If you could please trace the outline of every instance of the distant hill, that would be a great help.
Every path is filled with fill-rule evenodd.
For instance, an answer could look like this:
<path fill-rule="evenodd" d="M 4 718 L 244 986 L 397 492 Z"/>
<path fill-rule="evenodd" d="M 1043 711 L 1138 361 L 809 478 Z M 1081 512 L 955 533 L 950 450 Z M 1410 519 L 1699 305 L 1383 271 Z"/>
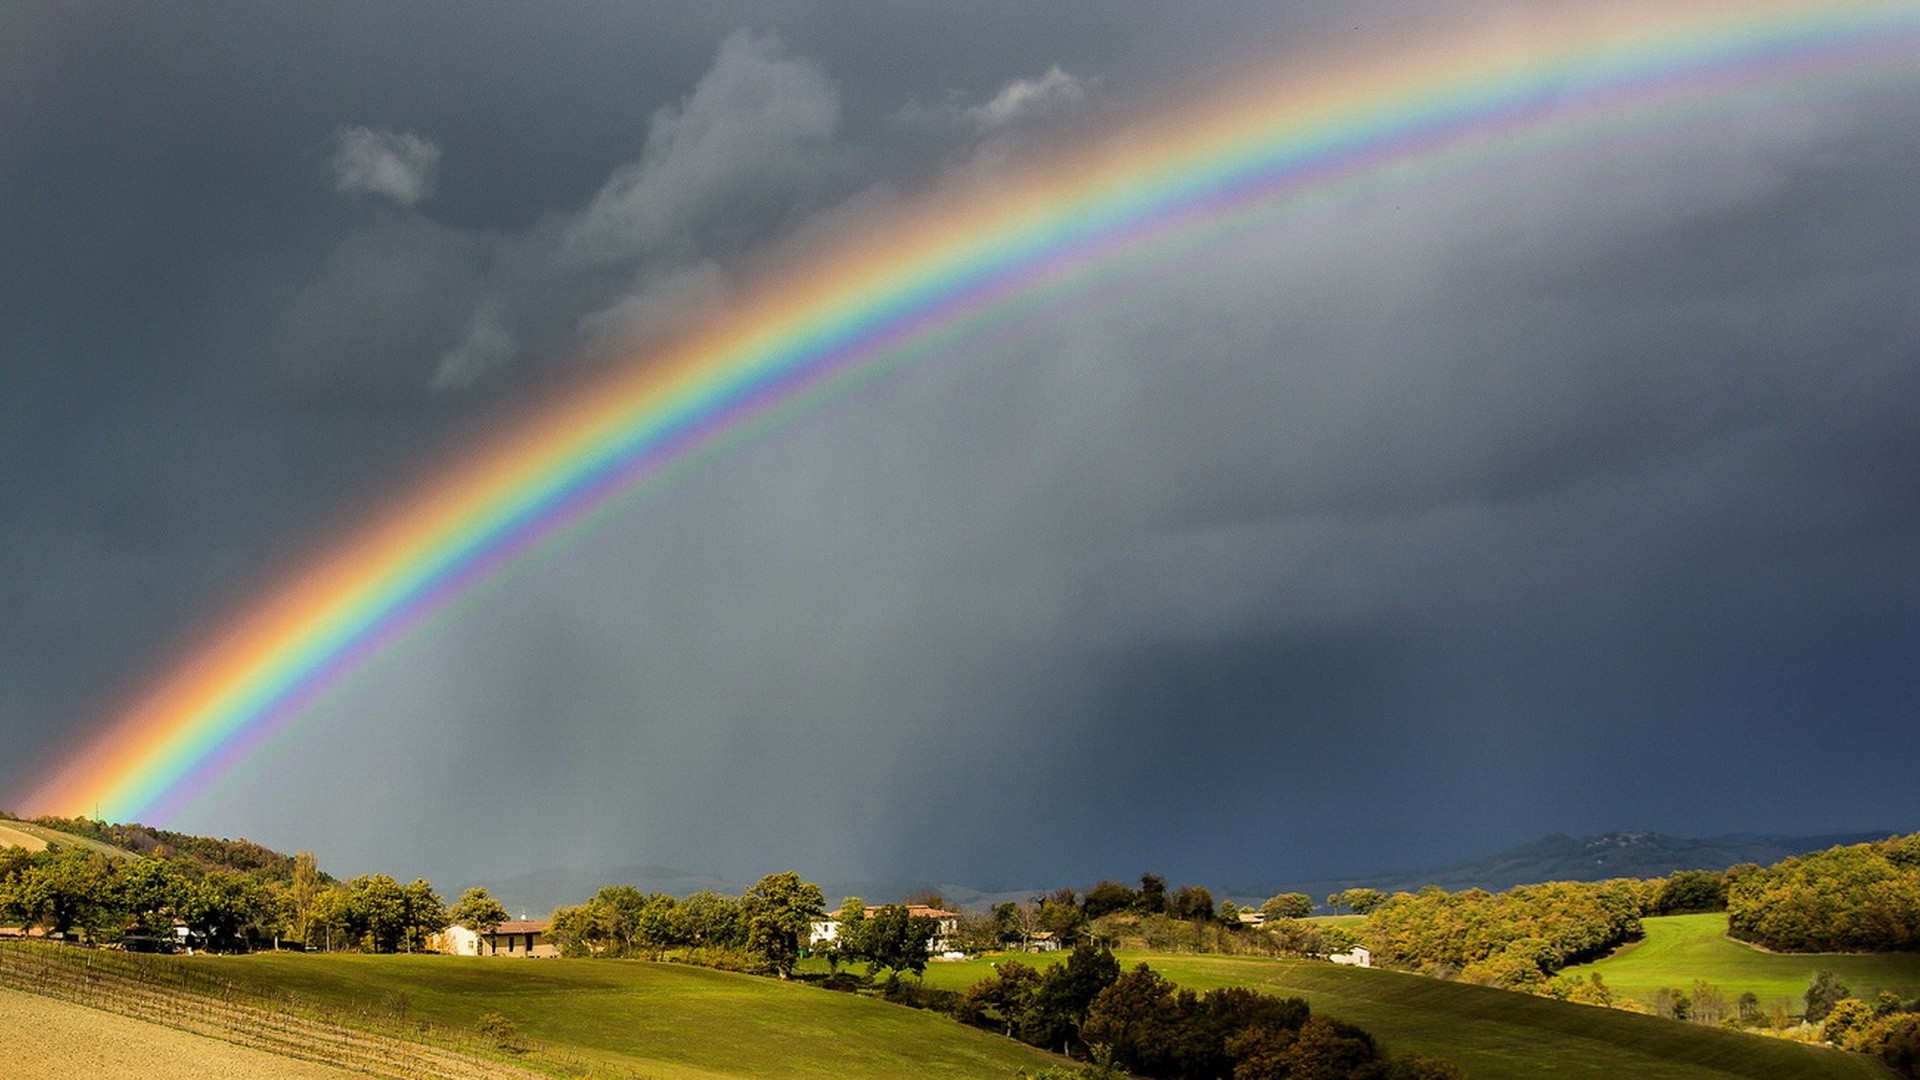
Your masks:
<path fill-rule="evenodd" d="M 32 851 L 40 851 L 52 847 L 77 847 L 89 849 L 115 858 L 133 858 L 134 854 L 114 845 L 89 837 L 81 836 L 48 827 L 37 823 L 6 819 L 0 819 L 0 848 L 17 847 Z"/>
<path fill-rule="evenodd" d="M 1299 891 L 1319 900 L 1331 892 L 1354 887 L 1369 887 L 1388 892 L 1413 891 L 1432 884 L 1452 892 L 1472 888 L 1501 891 L 1518 885 L 1558 880 L 1579 881 L 1661 877 L 1679 870 L 1719 870 L 1748 861 L 1766 866 L 1794 855 L 1886 838 L 1888 830 L 1811 836 L 1788 836 L 1736 833 L 1701 839 L 1684 838 L 1653 832 L 1622 832 L 1583 837 L 1555 834 L 1475 861 L 1420 871 L 1388 873 L 1364 878 L 1264 883 L 1227 890 L 1231 896 L 1254 902 L 1279 892 Z"/>
<path fill-rule="evenodd" d="M 583 903 L 604 886 L 622 884 L 681 898 L 703 890 L 737 897 L 754 883 L 749 880 L 733 880 L 715 874 L 691 872 L 668 867 L 645 865 L 595 871 L 555 868 L 494 881 L 473 881 L 466 885 L 482 885 L 516 917 L 541 917 L 560 906 Z M 858 896 L 875 903 L 894 901 L 923 892 L 936 892 L 952 906 L 981 909 L 1005 901 L 1024 901 L 1047 890 L 1038 887 L 998 891 L 950 883 L 938 883 L 907 879 L 823 879 L 815 879 L 834 907 L 846 896 Z M 454 889 L 446 895 L 458 895 L 461 889 Z"/>
<path fill-rule="evenodd" d="M 39 851 L 48 846 L 82 846 L 116 857 L 160 856 L 191 861 L 207 869 L 227 869 L 258 874 L 273 880 L 290 881 L 294 857 L 248 840 L 204 837 L 170 831 L 135 823 L 110 823 L 87 818 L 41 817 L 25 821 L 0 812 L 0 847 L 17 846 Z"/>
<path fill-rule="evenodd" d="M 1557 834 L 1474 861 L 1421 871 L 1403 871 L 1356 878 L 1260 883 L 1231 887 L 1216 894 L 1255 905 L 1278 892 L 1301 891 L 1319 901 L 1331 892 L 1353 887 L 1374 887 L 1388 892 L 1415 891 L 1430 883 L 1452 891 L 1478 887 L 1498 892 L 1516 885 L 1558 880 L 1593 881 L 1619 877 L 1656 878 L 1681 869 L 1721 869 L 1746 861 L 1767 865 L 1793 855 L 1885 838 L 1887 831 L 1809 836 L 1734 834 L 1694 840 L 1650 832 L 1625 832 L 1578 838 Z M 589 871 L 558 867 L 499 880 L 467 882 L 484 886 L 516 916 L 540 917 L 559 906 L 583 903 L 604 885 L 625 884 L 682 898 L 702 890 L 739 896 L 753 882 L 653 865 Z M 871 902 L 887 902 L 925 891 L 938 892 L 951 906 L 980 909 L 1005 901 L 1025 901 L 1056 886 L 1003 889 L 905 879 L 816 879 L 833 907 L 845 896 L 859 896 Z"/>

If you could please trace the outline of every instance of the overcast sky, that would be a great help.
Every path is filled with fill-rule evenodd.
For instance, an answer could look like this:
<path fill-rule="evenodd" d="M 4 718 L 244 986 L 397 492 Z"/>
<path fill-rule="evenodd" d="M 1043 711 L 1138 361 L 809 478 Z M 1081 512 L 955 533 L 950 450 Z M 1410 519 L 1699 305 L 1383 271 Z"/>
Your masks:
<path fill-rule="evenodd" d="M 651 863 L 746 877 L 790 866 L 817 877 L 899 875 L 1004 887 L 1159 873 L 1212 884 L 1375 872 L 1471 857 L 1549 832 L 1920 829 L 1920 199 L 1920 79 L 1852 88 L 1785 87 L 1651 137 L 1348 201 L 1307 220 L 1254 210 L 1227 230 L 709 464 L 460 606 L 326 701 L 212 794 L 158 824 L 316 851 L 333 870 L 456 878 Z M 1112 129 L 1201 81 L 1393 38 L 1414 20 L 1515 32 L 1567 5 L 942 3 L 43 5 L 7 15 L 0 73 L 0 807 L 98 730 L 114 700 L 196 642 L 221 613 L 424 466 L 484 445 L 552 380 L 725 309 L 745 265 L 917 191 L 1014 177 L 1037 146 Z"/>

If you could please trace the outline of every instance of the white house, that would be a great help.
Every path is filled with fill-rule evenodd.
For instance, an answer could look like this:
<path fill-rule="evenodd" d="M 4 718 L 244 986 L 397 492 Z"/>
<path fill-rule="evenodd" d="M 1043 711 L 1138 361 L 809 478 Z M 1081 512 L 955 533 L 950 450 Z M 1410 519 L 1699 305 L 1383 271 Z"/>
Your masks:
<path fill-rule="evenodd" d="M 936 922 L 937 928 L 929 943 L 931 954 L 938 955 L 949 951 L 950 939 L 957 931 L 959 913 L 923 905 L 904 905 L 910 917 L 917 916 L 930 918 Z M 829 914 L 826 918 L 812 922 L 809 940 L 809 948 L 817 948 L 837 941 L 841 924 L 836 914 Z M 881 906 L 869 905 L 865 909 L 865 917 L 872 918 L 881 910 Z"/>
<path fill-rule="evenodd" d="M 494 956 L 553 957 L 558 955 L 558 949 L 547 937 L 551 924 L 550 920 L 513 920 L 502 923 L 490 932 L 483 934 L 464 926 L 455 925 L 429 938 L 428 948 L 444 953 L 470 956 L 481 955 Z"/>
<path fill-rule="evenodd" d="M 1328 959 L 1337 964 L 1367 968 L 1371 968 L 1371 951 L 1364 946 L 1356 945 L 1350 951 L 1328 955 Z"/>

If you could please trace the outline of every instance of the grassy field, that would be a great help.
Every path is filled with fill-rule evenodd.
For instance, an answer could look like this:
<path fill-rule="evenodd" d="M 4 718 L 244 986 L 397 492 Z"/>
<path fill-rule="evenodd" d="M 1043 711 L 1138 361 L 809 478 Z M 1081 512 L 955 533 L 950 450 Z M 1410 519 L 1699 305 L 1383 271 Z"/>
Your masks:
<path fill-rule="evenodd" d="M 133 858 L 132 854 L 119 848 L 88 838 L 67 833 L 26 822 L 0 819 L 0 847 L 19 847 L 34 851 L 44 850 L 50 845 L 65 847 L 80 847 L 118 858 Z"/>
<path fill-rule="evenodd" d="M 1475 1080 L 1521 1080 L 1541 1077 L 1594 1078 L 1632 1077 L 1659 1080 L 1706 1078 L 1885 1077 L 1891 1074 L 1864 1056 L 1654 1018 L 1394 972 L 1346 968 L 1322 962 L 1205 956 L 1120 954 L 1125 965 L 1145 962 L 1182 985 L 1201 990 L 1234 984 L 1306 999 L 1315 1011 L 1356 1023 L 1375 1034 L 1390 1050 L 1433 1054 L 1454 1060 Z M 930 964 L 925 981 L 931 986 L 962 989 L 990 973 L 989 960 Z M 1018 958 L 1041 965 L 1056 961 L 1059 955 Z"/>
<path fill-rule="evenodd" d="M 678 965 L 620 961 L 582 961 L 413 956 L 263 954 L 181 960 L 242 984 L 277 988 L 341 1006 L 390 1005 L 401 1000 L 412 1017 L 470 1029 L 487 1012 L 504 1014 L 530 1039 L 559 1046 L 614 1074 L 669 1078 L 763 1077 L 928 1078 L 1012 1078 L 1020 1067 L 1040 1067 L 1060 1060 L 1018 1043 L 960 1025 L 945 1016 L 803 985 Z"/>
<path fill-rule="evenodd" d="M 1594 963 L 1568 969 L 1573 975 L 1600 974 L 1616 994 L 1641 999 L 1662 987 L 1690 988 L 1695 979 L 1716 985 L 1730 1001 L 1747 990 L 1756 994 L 1766 1008 L 1784 999 L 1795 1014 L 1804 1006 L 1803 993 L 1816 971 L 1831 970 L 1859 997 L 1869 1000 L 1881 990 L 1892 990 L 1908 998 L 1920 996 L 1920 954 L 1777 954 L 1760 951 L 1725 937 L 1727 918 L 1723 913 L 1645 918 L 1645 939 Z"/>

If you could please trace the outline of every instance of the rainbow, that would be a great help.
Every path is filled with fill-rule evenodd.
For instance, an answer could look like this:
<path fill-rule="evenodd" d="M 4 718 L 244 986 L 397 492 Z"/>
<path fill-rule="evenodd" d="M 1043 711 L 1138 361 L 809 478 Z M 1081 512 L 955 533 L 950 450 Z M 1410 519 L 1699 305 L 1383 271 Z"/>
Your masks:
<path fill-rule="evenodd" d="M 1606 4 L 1538 26 L 1386 51 L 1282 78 L 1245 79 L 1190 95 L 1116 140 L 1092 140 L 1036 164 L 1021 182 L 984 194 L 947 195 L 844 231 L 809 256 L 772 271 L 726 319 L 569 389 L 504 437 L 376 511 L 367 523 L 233 616 L 209 641 L 198 643 L 101 726 L 103 735 L 27 797 L 29 811 L 162 821 L 309 709 L 331 689 L 460 596 L 585 523 L 619 497 L 928 350 L 1033 305 L 1050 290 L 1246 209 L 1334 201 L 1360 183 L 1441 160 L 1499 160 L 1668 124 L 1709 109 L 1750 107 L 1753 90 L 1832 80 L 1904 79 L 1920 52 L 1920 4 L 1854 1 L 1681 3 L 1641 7 Z"/>

